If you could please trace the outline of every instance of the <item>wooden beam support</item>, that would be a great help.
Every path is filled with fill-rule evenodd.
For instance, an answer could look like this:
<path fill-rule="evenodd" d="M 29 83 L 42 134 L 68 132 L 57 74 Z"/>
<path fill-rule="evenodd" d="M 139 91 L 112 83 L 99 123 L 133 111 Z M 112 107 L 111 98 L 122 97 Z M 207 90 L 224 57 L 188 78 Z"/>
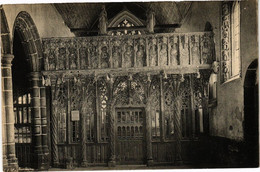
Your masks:
<path fill-rule="evenodd" d="M 141 30 L 147 30 L 146 26 L 134 26 L 130 27 L 110 27 L 106 30 L 111 31 L 123 31 L 128 30 L 126 31 Z M 175 29 L 180 27 L 182 25 L 178 24 L 165 24 L 163 25 L 156 25 L 154 29 L 156 30 L 165 29 Z M 95 30 L 90 30 L 86 28 L 71 28 L 70 31 L 72 32 L 76 32 L 93 33 L 98 33 L 99 31 L 100 30 L 94 29 Z"/>

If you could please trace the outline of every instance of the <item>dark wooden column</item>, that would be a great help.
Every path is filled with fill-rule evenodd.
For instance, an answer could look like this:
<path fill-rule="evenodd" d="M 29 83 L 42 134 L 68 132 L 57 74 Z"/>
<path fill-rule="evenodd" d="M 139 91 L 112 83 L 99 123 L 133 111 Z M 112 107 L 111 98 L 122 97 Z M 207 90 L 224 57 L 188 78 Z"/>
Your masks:
<path fill-rule="evenodd" d="M 115 145 L 115 120 L 114 107 L 116 100 L 116 99 L 113 94 L 113 85 L 114 81 L 113 78 L 110 78 L 109 82 L 108 80 L 109 90 L 109 111 L 109 140 L 109 153 L 110 151 L 108 166 L 110 167 L 114 167 L 116 164 Z"/>
<path fill-rule="evenodd" d="M 81 115 L 81 143 L 82 155 L 81 160 L 82 158 L 81 165 L 83 167 L 87 167 L 87 163 L 86 148 L 87 150 L 86 143 L 86 132 L 85 128 L 87 127 L 85 121 L 86 117 L 84 116 L 87 114 L 83 113 Z"/>
<path fill-rule="evenodd" d="M 179 77 L 175 76 L 173 80 L 173 89 L 174 87 L 173 94 L 174 98 L 173 104 L 174 112 L 174 123 L 176 134 L 176 142 L 175 146 L 176 150 L 175 149 L 176 154 L 175 159 L 175 164 L 178 165 L 182 164 L 182 157 L 181 152 L 182 154 L 181 147 L 182 132 L 181 123 L 181 118 L 182 100 L 182 91 L 180 85 L 181 87 L 181 83 L 183 79 L 184 78 L 180 79 Z"/>
<path fill-rule="evenodd" d="M 18 165 L 16 156 L 15 151 L 15 140 L 14 133 L 15 135 L 14 126 L 15 119 L 14 121 L 13 101 L 12 80 L 12 78 L 11 63 L 14 57 L 13 55 L 9 54 L 4 54 L 6 55 L 2 55 L 1 65 L 2 75 L 2 93 L 3 99 L 2 110 L 4 111 L 2 121 L 4 127 L 3 128 L 3 132 L 5 132 L 3 136 L 4 146 L 3 144 L 3 149 L 4 157 L 3 155 L 4 160 L 7 160 L 8 166 L 4 167 L 6 171 L 7 170 L 14 171 L 18 171 Z M 3 162 L 6 164 L 6 161 Z"/>
<path fill-rule="evenodd" d="M 57 88 L 58 86 L 55 80 L 56 79 L 52 79 L 51 81 L 51 85 L 52 101 L 52 106 L 51 123 L 51 143 L 52 151 L 51 149 L 52 157 L 52 161 L 53 167 L 59 167 L 58 147 L 58 130 L 57 121 L 58 105 L 58 101 L 56 100 Z"/>
<path fill-rule="evenodd" d="M 152 166 L 153 164 L 152 148 L 152 144 L 151 127 L 151 102 L 152 104 L 151 100 L 150 85 L 151 83 L 150 76 L 148 76 L 149 80 L 148 78 L 147 87 L 147 94 L 146 92 L 147 96 L 145 97 L 147 97 L 146 114 L 146 149 L 147 155 L 146 154 L 147 158 L 146 156 L 147 162 L 147 166 Z"/>

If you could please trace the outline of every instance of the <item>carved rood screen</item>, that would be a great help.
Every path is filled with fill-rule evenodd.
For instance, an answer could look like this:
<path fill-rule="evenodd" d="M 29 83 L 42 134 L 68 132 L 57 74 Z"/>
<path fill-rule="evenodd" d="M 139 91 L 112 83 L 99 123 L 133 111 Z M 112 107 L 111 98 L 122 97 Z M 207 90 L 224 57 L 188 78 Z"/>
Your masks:
<path fill-rule="evenodd" d="M 44 58 L 44 67 L 45 71 L 75 70 L 98 69 L 104 69 L 108 68 L 112 69 L 141 68 L 151 69 L 151 67 L 157 69 L 171 67 L 186 66 L 203 69 L 208 68 L 210 64 L 214 61 L 214 50 L 213 33 L 209 32 L 201 32 L 199 33 L 170 33 L 164 34 L 142 35 L 105 36 L 90 37 L 58 38 L 46 38 L 42 40 L 45 55 Z"/>

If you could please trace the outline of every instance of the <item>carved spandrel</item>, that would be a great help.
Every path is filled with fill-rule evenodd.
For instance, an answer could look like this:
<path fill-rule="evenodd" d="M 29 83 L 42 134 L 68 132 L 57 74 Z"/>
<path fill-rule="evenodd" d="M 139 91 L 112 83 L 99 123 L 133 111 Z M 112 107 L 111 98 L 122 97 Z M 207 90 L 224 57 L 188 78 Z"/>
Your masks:
<path fill-rule="evenodd" d="M 140 76 L 139 78 L 139 76 L 135 76 L 133 80 L 131 82 L 130 80 L 129 91 L 130 89 L 129 98 L 129 104 L 139 105 L 144 104 L 145 104 L 145 92 L 144 85 L 140 83 L 142 83 Z"/>
<path fill-rule="evenodd" d="M 129 98 L 128 91 L 127 86 L 128 88 L 127 82 L 127 78 L 125 77 L 117 77 L 114 83 L 113 88 L 113 95 L 116 100 L 115 104 L 120 105 L 118 104 L 123 105 L 127 105 L 129 102 Z"/>

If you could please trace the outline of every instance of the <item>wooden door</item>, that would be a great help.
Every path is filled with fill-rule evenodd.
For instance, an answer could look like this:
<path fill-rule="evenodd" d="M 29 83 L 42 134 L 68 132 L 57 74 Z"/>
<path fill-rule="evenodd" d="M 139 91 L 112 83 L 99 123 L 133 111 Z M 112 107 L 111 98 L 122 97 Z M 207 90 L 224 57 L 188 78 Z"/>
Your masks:
<path fill-rule="evenodd" d="M 143 164 L 144 162 L 144 128 L 145 128 L 144 124 L 145 122 L 144 113 L 143 109 L 139 108 L 119 108 L 117 109 L 116 110 L 116 137 L 117 135 L 116 144 L 116 151 L 117 163 L 120 164 Z"/>

